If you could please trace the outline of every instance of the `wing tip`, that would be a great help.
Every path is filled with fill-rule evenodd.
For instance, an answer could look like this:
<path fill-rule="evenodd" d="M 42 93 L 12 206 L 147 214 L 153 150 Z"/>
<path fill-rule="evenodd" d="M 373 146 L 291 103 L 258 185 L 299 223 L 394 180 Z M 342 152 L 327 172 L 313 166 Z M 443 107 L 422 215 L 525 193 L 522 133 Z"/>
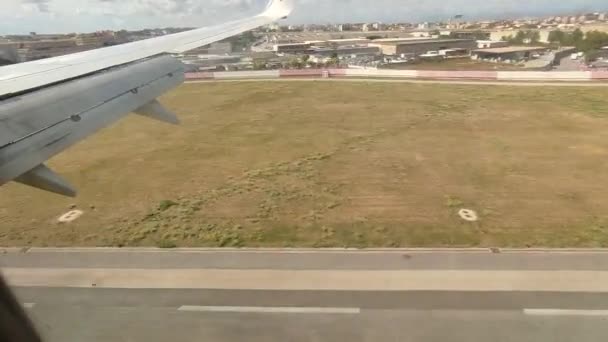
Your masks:
<path fill-rule="evenodd" d="M 293 10 L 295 6 L 294 0 L 271 0 L 268 4 L 266 9 L 264 13 L 265 16 L 272 17 L 278 19 L 282 19 L 286 18 L 290 15 Z"/>

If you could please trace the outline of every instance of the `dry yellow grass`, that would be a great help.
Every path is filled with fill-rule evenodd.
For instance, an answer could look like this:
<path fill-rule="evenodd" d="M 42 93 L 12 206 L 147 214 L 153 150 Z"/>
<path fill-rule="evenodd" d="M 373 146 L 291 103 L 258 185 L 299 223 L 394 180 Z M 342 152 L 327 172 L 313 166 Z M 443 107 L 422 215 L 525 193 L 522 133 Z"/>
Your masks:
<path fill-rule="evenodd" d="M 161 100 L 181 115 L 183 125 L 174 127 L 132 116 L 58 156 L 49 164 L 79 188 L 81 194 L 75 201 L 13 184 L 0 188 L 0 245 L 71 246 L 290 246 L 608 246 L 608 100 L 603 89 L 579 88 L 547 88 L 360 83 L 266 83 L 216 83 L 184 85 Z M 72 224 L 57 224 L 56 218 L 67 211 L 72 202 L 86 213 Z M 476 210 L 481 219 L 474 223 L 464 222 L 456 213 L 461 207 Z"/>

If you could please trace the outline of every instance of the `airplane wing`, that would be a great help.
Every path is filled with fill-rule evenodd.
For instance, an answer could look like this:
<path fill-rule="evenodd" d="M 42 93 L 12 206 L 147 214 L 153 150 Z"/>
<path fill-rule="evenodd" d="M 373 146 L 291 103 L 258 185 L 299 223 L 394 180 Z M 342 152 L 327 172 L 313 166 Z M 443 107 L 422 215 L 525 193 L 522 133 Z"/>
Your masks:
<path fill-rule="evenodd" d="M 36 61 L 0 67 L 0 185 L 14 181 L 67 196 L 75 196 L 76 192 L 68 183 L 43 164 L 46 160 L 131 112 L 164 122 L 177 123 L 177 118 L 157 101 L 157 97 L 182 83 L 184 79 L 183 65 L 170 55 L 194 49 L 287 17 L 293 8 L 293 0 L 270 0 L 265 10 L 255 16 L 222 24 L 136 42 Z"/>

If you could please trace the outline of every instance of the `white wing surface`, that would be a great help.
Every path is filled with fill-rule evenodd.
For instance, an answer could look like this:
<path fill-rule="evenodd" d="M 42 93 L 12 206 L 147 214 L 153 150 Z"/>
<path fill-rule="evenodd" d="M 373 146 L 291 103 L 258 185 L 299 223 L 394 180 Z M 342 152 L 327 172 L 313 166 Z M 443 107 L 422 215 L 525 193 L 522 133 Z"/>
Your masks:
<path fill-rule="evenodd" d="M 0 185 L 10 181 L 16 181 L 30 186 L 64 195 L 73 196 L 77 193 L 68 183 L 43 164 L 46 160 L 131 112 L 153 119 L 175 124 L 179 119 L 161 105 L 156 98 L 184 81 L 184 65 L 169 55 L 194 49 L 284 18 L 291 13 L 293 0 L 271 0 L 263 13 L 252 17 L 156 38 L 53 58 L 13 65 L 0 67 Z"/>
<path fill-rule="evenodd" d="M 110 67 L 127 63 L 164 53 L 179 53 L 194 49 L 258 27 L 275 21 L 289 15 L 293 6 L 292 0 L 271 0 L 265 11 L 256 16 L 217 25 L 121 45 L 103 48 L 47 59 L 2 67 L 0 69 L 0 97 L 12 93 L 16 93 L 87 74 Z"/>

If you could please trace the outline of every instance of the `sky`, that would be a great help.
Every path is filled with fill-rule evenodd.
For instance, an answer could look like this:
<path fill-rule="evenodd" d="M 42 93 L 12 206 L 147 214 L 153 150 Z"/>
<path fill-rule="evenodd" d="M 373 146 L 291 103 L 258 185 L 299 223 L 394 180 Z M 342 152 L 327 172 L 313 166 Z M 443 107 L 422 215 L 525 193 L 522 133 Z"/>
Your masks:
<path fill-rule="evenodd" d="M 241 17 L 257 12 L 264 8 L 266 0 L 0 0 L 0 34 L 16 34 L 34 31 L 40 33 L 88 32 L 105 29 L 132 29 L 170 27 L 188 27 L 203 26 Z M 608 11 L 608 0 L 600 0 L 416 0 L 296 0 L 296 9 L 287 23 L 299 24 L 312 23 L 369 22 L 411 22 L 445 20 L 457 14 L 461 14 L 470 19 L 489 19 L 508 18 L 578 12 Z"/>

